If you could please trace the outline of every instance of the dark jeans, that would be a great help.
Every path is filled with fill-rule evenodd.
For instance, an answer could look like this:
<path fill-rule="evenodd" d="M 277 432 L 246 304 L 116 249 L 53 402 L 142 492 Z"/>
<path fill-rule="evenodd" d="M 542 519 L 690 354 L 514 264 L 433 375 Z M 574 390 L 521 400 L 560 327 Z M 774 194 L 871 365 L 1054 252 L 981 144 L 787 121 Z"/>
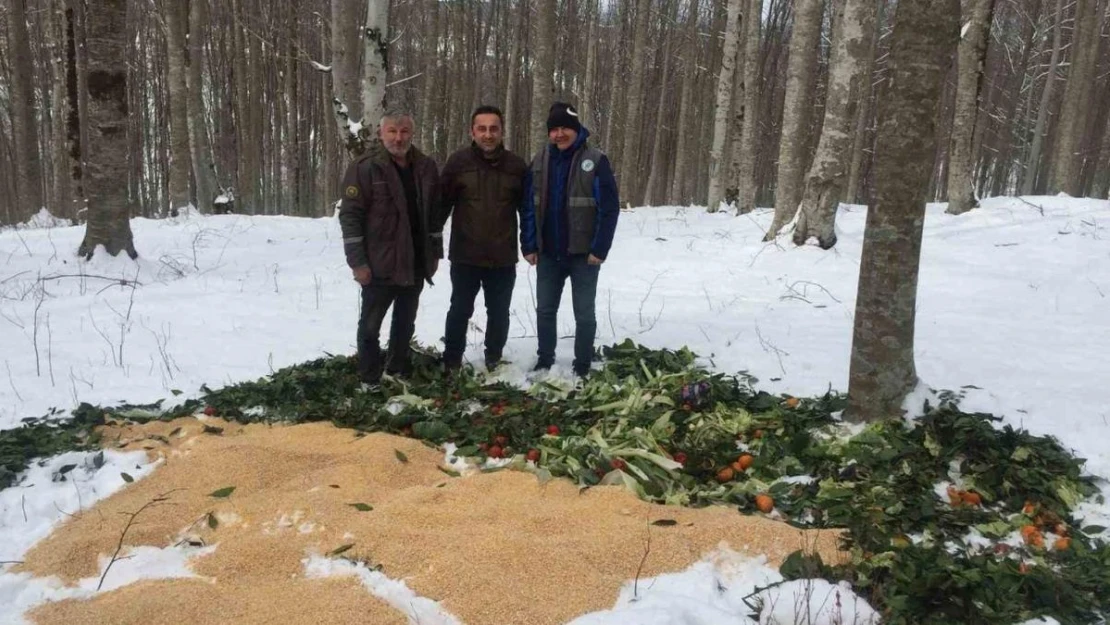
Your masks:
<path fill-rule="evenodd" d="M 363 382 L 377 383 L 382 376 L 383 364 L 379 340 L 382 323 L 389 308 L 393 305 L 393 311 L 390 332 L 387 368 L 390 373 L 407 374 L 411 369 L 411 342 L 414 332 L 419 298 L 423 288 L 423 281 L 413 286 L 371 285 L 362 287 L 362 303 L 357 335 L 359 376 Z"/>
<path fill-rule="evenodd" d="M 488 268 L 451 262 L 450 274 L 452 291 L 449 311 L 446 318 L 444 360 L 448 365 L 456 365 L 460 363 L 466 347 L 467 326 L 474 312 L 474 305 L 478 290 L 482 290 L 487 313 L 487 322 L 485 334 L 485 357 L 488 362 L 500 360 L 508 337 L 511 299 L 516 277 L 516 266 Z"/>
<path fill-rule="evenodd" d="M 541 255 L 537 267 L 537 309 L 538 355 L 540 364 L 550 365 L 554 360 L 557 337 L 557 314 L 565 281 L 570 278 L 573 309 L 575 318 L 574 369 L 579 370 L 588 368 L 593 358 L 596 329 L 595 301 L 600 265 L 589 265 L 585 255 L 575 255 L 561 261 L 551 256 Z"/>

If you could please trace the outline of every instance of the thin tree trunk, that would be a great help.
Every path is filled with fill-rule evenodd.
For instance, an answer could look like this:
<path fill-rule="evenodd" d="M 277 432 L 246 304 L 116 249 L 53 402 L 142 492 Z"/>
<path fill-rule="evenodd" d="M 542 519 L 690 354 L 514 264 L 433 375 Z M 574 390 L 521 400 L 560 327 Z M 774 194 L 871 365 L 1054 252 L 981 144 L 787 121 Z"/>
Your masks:
<path fill-rule="evenodd" d="M 790 40 L 786 87 L 779 152 L 775 199 L 775 213 L 765 240 L 772 240 L 778 232 L 796 213 L 804 188 L 805 163 L 808 143 L 806 135 L 812 106 L 812 94 L 815 84 L 817 64 L 815 58 L 819 41 L 823 0 L 796 0 L 793 29 Z"/>
<path fill-rule="evenodd" d="M 1087 116 L 1091 108 L 1090 95 L 1096 76 L 1100 21 L 1098 11 L 1098 0 L 1077 0 L 1074 32 L 1071 46 L 1072 54 L 1060 112 L 1049 180 L 1049 193 L 1063 192 L 1073 197 L 1082 197 L 1081 161 L 1078 153 L 1087 124 Z"/>
<path fill-rule="evenodd" d="M 757 187 L 755 168 L 759 129 L 757 123 L 759 114 L 760 86 L 759 78 L 760 71 L 761 30 L 763 6 L 763 0 L 749 0 L 747 13 L 750 18 L 745 18 L 743 82 L 744 93 L 742 134 L 738 139 L 739 151 L 736 183 L 736 214 L 750 213 L 756 207 Z"/>
<path fill-rule="evenodd" d="M 624 201 L 633 205 L 639 205 L 643 198 L 643 192 L 640 159 L 641 140 L 644 134 L 641 130 L 641 113 L 643 106 L 643 97 L 647 34 L 651 9 L 651 0 L 638 0 L 637 5 L 632 54 L 632 64 L 629 89 L 626 106 L 628 113 L 624 136 L 624 141 L 618 168 L 621 173 L 620 180 L 620 196 Z"/>
<path fill-rule="evenodd" d="M 599 0 L 591 0 L 587 6 L 587 18 L 589 22 L 589 28 L 586 65 L 585 73 L 582 79 L 582 94 L 580 100 L 579 110 L 583 123 L 592 129 L 596 127 L 595 123 L 594 88 L 594 81 L 596 72 L 598 43 L 597 31 L 599 19 Z"/>
<path fill-rule="evenodd" d="M 48 44 L 51 74 L 51 105 L 52 109 L 51 148 L 52 153 L 51 164 L 52 174 L 51 178 L 56 200 L 52 210 L 58 216 L 69 219 L 74 217 L 75 210 L 72 186 L 72 163 L 66 138 L 67 121 L 69 116 L 69 102 L 67 90 L 67 79 L 66 44 L 67 22 L 64 0 L 54 0 L 44 12 L 49 35 Z"/>
<path fill-rule="evenodd" d="M 12 120 L 12 133 L 18 204 L 17 212 L 26 218 L 36 213 L 44 206 L 40 156 L 36 117 L 34 112 L 33 71 L 33 62 L 27 30 L 26 0 L 11 0 L 8 16 L 8 30 L 10 43 L 12 80 L 9 97 Z"/>
<path fill-rule="evenodd" d="M 361 150 L 361 141 L 370 135 L 363 127 L 361 137 L 351 130 L 359 131 L 357 124 L 363 120 L 363 109 L 360 94 L 360 63 L 359 34 L 362 30 L 365 16 L 360 13 L 360 3 L 354 0 L 331 0 L 332 49 L 331 68 L 333 91 L 333 99 L 340 136 L 349 153 L 358 154 Z"/>
<path fill-rule="evenodd" d="M 961 214 L 978 206 L 974 191 L 974 179 L 975 152 L 973 148 L 973 138 L 976 132 L 976 122 L 980 108 L 987 46 L 996 0 L 967 0 L 969 9 L 958 51 L 958 79 L 948 176 L 949 203 L 946 212 L 950 214 Z"/>
<path fill-rule="evenodd" d="M 650 169 L 646 184 L 644 186 L 643 204 L 649 206 L 660 204 L 665 202 L 666 195 L 662 179 L 665 165 L 663 151 L 664 128 L 668 111 L 667 102 L 670 91 L 672 44 L 674 36 L 669 34 L 663 35 L 666 39 L 664 46 L 663 53 L 659 58 L 664 67 L 659 91 L 658 104 L 654 121 L 654 136 L 650 160 Z M 676 16 L 670 16 L 667 20 L 674 23 Z M 675 10 L 677 13 L 677 0 L 670 0 L 675 2 Z"/>
<path fill-rule="evenodd" d="M 164 4 L 165 37 L 168 80 L 170 147 L 169 176 L 169 209 L 171 215 L 176 215 L 178 211 L 192 205 L 190 194 L 191 163 L 188 124 L 188 89 L 185 64 L 186 48 L 185 38 L 186 26 L 185 4 L 181 2 L 171 1 Z M 195 4 L 201 0 L 191 0 Z"/>
<path fill-rule="evenodd" d="M 385 110 L 386 87 L 388 72 L 388 43 L 389 0 L 369 0 L 366 13 L 363 57 L 364 61 L 361 80 L 361 96 L 363 115 L 367 127 L 373 129 L 372 136 L 377 137 L 377 126 Z"/>
<path fill-rule="evenodd" d="M 187 110 L 190 138 L 189 144 L 192 162 L 196 193 L 196 205 L 201 212 L 208 214 L 212 212 L 217 188 L 212 150 L 208 132 L 203 94 L 204 48 L 205 38 L 201 35 L 205 30 L 208 19 L 207 0 L 189 0 L 189 31 L 191 35 L 188 42 L 189 67 L 187 75 Z"/>
<path fill-rule="evenodd" d="M 130 226 L 130 203 L 126 185 L 120 183 L 127 178 L 128 77 L 127 0 L 97 0 L 90 5 L 86 20 L 87 36 L 90 141 L 88 148 L 85 176 L 89 210 L 85 235 L 77 253 L 89 260 L 100 245 L 113 257 L 124 251 L 133 259 L 137 258 Z"/>
<path fill-rule="evenodd" d="M 698 50 L 697 31 L 699 0 L 689 0 L 686 17 L 684 41 L 685 49 L 683 54 L 684 62 L 678 119 L 682 123 L 692 123 L 693 97 L 697 84 L 697 54 Z M 677 134 L 677 143 L 674 153 L 674 172 L 670 194 L 670 203 L 675 204 L 688 201 L 685 195 L 685 186 L 690 176 L 690 164 L 693 160 L 690 154 L 689 141 L 691 133 L 685 128 L 680 128 Z"/>
<path fill-rule="evenodd" d="M 533 32 L 533 80 L 531 118 L 531 143 L 536 149 L 547 142 L 546 118 L 554 93 L 554 56 L 556 17 L 555 19 L 557 0 L 537 0 L 537 18 Z"/>
<path fill-rule="evenodd" d="M 519 145 L 510 138 L 514 135 L 520 137 L 522 133 L 516 132 L 518 87 L 520 80 L 521 41 L 526 23 L 527 7 L 527 0 L 521 0 L 521 4 L 518 8 L 518 15 L 517 28 L 513 36 L 509 62 L 508 78 L 506 88 L 504 118 L 505 116 L 505 134 L 507 147 L 520 153 L 526 153 L 536 146 Z"/>
<path fill-rule="evenodd" d="M 901 417 L 905 398 L 918 382 L 914 360 L 914 331 L 917 287 L 927 189 L 936 145 L 936 110 L 942 82 L 958 39 L 959 0 L 921 0 L 898 3 L 895 15 L 890 88 L 880 106 L 880 118 L 876 152 L 877 183 L 874 201 L 867 214 L 856 306 L 849 383 L 849 404 L 844 416 L 851 421 L 871 421 Z"/>
<path fill-rule="evenodd" d="M 856 117 L 856 109 L 869 79 L 865 72 L 867 66 L 868 36 L 873 26 L 875 4 L 870 0 L 847 0 L 844 5 L 844 14 L 837 22 L 833 43 L 822 132 L 815 157 L 808 173 L 797 226 L 793 238 L 794 244 L 801 245 L 814 236 L 824 250 L 836 244 L 835 220 L 850 166 L 852 139 L 851 133 Z"/>
<path fill-rule="evenodd" d="M 865 81 L 857 110 L 857 116 L 853 138 L 851 161 L 844 196 L 845 203 L 855 203 L 860 201 L 862 177 L 865 149 L 868 144 L 868 123 L 870 119 L 874 91 L 872 87 L 878 41 L 887 0 L 879 0 L 875 8 L 876 16 L 875 23 L 871 29 L 868 57 L 864 73 Z"/>
<path fill-rule="evenodd" d="M 743 0 L 728 0 L 725 35 L 720 72 L 718 76 L 716 94 L 716 104 L 709 167 L 709 183 L 707 211 L 711 213 L 717 212 L 723 199 L 724 177 L 727 167 L 724 154 L 731 110 L 733 86 L 742 16 Z"/>
<path fill-rule="evenodd" d="M 1049 68 L 1042 94 L 1034 127 L 1032 143 L 1026 164 L 1022 182 L 1021 195 L 1032 195 L 1040 167 L 1041 154 L 1052 95 L 1056 81 L 1056 75 L 1062 46 L 1063 12 L 1063 0 L 1056 0 L 1056 4 L 1052 50 Z"/>

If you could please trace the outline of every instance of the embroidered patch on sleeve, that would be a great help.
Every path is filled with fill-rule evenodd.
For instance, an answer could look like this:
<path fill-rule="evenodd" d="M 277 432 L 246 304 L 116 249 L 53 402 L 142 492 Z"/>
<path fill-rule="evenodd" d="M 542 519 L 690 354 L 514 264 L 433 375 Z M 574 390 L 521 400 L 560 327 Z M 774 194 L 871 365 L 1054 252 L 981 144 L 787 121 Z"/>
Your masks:
<path fill-rule="evenodd" d="M 357 186 L 351 185 L 347 186 L 345 191 L 346 197 L 353 199 L 359 197 L 359 190 Z"/>

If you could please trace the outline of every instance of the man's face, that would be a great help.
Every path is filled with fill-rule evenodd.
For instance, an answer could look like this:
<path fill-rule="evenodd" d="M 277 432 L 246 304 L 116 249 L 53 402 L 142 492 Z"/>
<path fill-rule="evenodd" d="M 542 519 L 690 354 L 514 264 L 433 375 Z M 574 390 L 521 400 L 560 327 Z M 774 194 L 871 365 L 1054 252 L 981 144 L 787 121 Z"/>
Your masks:
<path fill-rule="evenodd" d="M 503 132 L 499 116 L 495 114 L 478 114 L 474 119 L 472 124 L 471 133 L 472 138 L 482 151 L 486 152 L 492 152 L 500 146 L 503 140 Z"/>
<path fill-rule="evenodd" d="M 578 133 L 573 129 L 562 127 L 555 127 L 549 131 L 549 140 L 561 150 L 566 150 L 575 142 Z"/>
<path fill-rule="evenodd" d="M 399 120 L 387 120 L 380 126 L 380 139 L 387 150 L 393 157 L 402 158 L 406 156 L 411 145 L 413 130 L 412 121 L 407 118 Z"/>

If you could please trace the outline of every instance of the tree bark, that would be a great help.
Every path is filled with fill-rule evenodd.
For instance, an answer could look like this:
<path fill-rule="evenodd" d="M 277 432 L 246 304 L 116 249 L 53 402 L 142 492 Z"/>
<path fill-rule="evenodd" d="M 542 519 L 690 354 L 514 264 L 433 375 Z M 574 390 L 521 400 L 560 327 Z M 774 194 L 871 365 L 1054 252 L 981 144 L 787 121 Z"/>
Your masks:
<path fill-rule="evenodd" d="M 723 199 L 724 177 L 728 167 L 724 155 L 731 111 L 733 84 L 738 51 L 738 44 L 742 18 L 743 0 L 729 0 L 728 5 L 721 66 L 717 81 L 716 102 L 709 167 L 709 182 L 707 211 L 711 213 L 717 212 Z"/>
<path fill-rule="evenodd" d="M 533 80 L 531 118 L 530 122 L 532 130 L 531 136 L 532 150 L 547 143 L 546 119 L 554 93 L 554 61 L 556 0 L 537 0 L 537 17 L 533 34 Z"/>
<path fill-rule="evenodd" d="M 208 22 L 207 0 L 189 0 L 189 31 L 191 35 L 188 42 L 189 66 L 187 76 L 188 93 L 186 102 L 190 136 L 189 144 L 192 162 L 196 193 L 196 204 L 201 213 L 210 214 L 213 210 L 213 203 L 215 199 L 217 186 L 215 175 L 215 167 L 206 119 L 203 91 L 204 61 L 204 38 L 202 34 Z"/>
<path fill-rule="evenodd" d="M 88 200 L 88 220 L 84 238 L 77 253 L 90 260 L 97 247 L 102 245 L 112 257 L 124 251 L 133 259 L 137 258 L 130 226 L 130 202 L 126 185 L 120 183 L 127 178 L 128 79 L 127 5 L 127 0 L 97 0 L 90 2 L 86 17 L 89 103 L 89 140 L 85 181 Z"/>
<path fill-rule="evenodd" d="M 583 123 L 592 129 L 596 128 L 595 122 L 594 89 L 594 82 L 597 69 L 597 51 L 598 45 L 597 26 L 600 18 L 598 14 L 599 6 L 598 0 L 591 0 L 587 6 L 587 18 L 589 22 L 589 32 L 587 42 L 587 55 L 585 72 L 581 82 L 582 86 L 582 93 L 579 103 L 579 110 Z"/>
<path fill-rule="evenodd" d="M 1022 181 L 1021 195 L 1032 195 L 1040 167 L 1042 149 L 1052 95 L 1056 81 L 1056 75 L 1062 46 L 1063 12 L 1063 0 L 1056 0 L 1056 4 L 1052 50 L 1049 68 L 1045 80 L 1045 85 L 1043 89 L 1034 126 L 1032 144 L 1028 156 Z"/>
<path fill-rule="evenodd" d="M 868 35 L 873 27 L 874 5 L 870 0 L 846 0 L 841 18 L 836 21 L 830 65 L 823 125 L 815 157 L 807 175 L 804 194 L 800 206 L 798 223 L 793 236 L 794 244 L 804 245 L 810 237 L 815 237 L 822 249 L 829 249 L 836 243 L 835 222 L 837 210 L 846 184 L 850 166 L 853 126 L 856 119 L 856 111 L 867 77 Z"/>
<path fill-rule="evenodd" d="M 340 136 L 349 153 L 357 154 L 361 148 L 360 144 L 363 138 L 359 136 L 357 124 L 363 120 L 363 110 L 360 92 L 360 62 L 359 35 L 362 30 L 364 21 L 359 0 L 331 0 L 332 51 L 331 68 L 333 100 Z M 362 135 L 369 137 L 369 132 L 362 128 Z"/>
<path fill-rule="evenodd" d="M 936 110 L 942 82 L 958 40 L 959 0 L 921 0 L 898 3 L 895 15 L 890 88 L 880 107 L 876 156 L 877 180 L 874 200 L 867 213 L 856 306 L 849 384 L 849 404 L 844 417 L 852 421 L 870 421 L 900 417 L 905 398 L 918 382 L 914 360 L 914 330 L 917 286 L 926 197 L 936 140 Z"/>
<path fill-rule="evenodd" d="M 699 7 L 699 0 L 689 0 L 685 24 L 683 61 L 684 65 L 678 119 L 680 123 L 693 125 L 693 96 L 697 86 L 697 58 L 698 54 L 697 27 Z M 687 201 L 686 192 L 686 184 L 688 180 L 691 160 L 689 143 L 692 133 L 685 128 L 678 130 L 674 155 L 674 168 L 669 201 L 673 204 Z"/>
<path fill-rule="evenodd" d="M 750 213 L 756 207 L 757 191 L 755 168 L 757 144 L 760 91 L 760 62 L 761 32 L 763 0 L 748 0 L 747 14 L 751 19 L 745 18 L 743 82 L 744 97 L 743 102 L 743 121 L 741 135 L 738 139 L 737 177 L 734 181 L 736 185 L 736 214 Z"/>
<path fill-rule="evenodd" d="M 980 106 L 987 46 L 994 13 L 995 0 L 967 0 L 968 4 L 958 55 L 958 79 L 948 176 L 949 203 L 946 212 L 950 214 L 961 214 L 978 206 L 974 191 L 974 176 L 975 154 L 973 150 L 973 140 L 976 130 L 976 122 Z"/>
<path fill-rule="evenodd" d="M 12 83 L 9 98 L 11 110 L 15 173 L 18 204 L 16 212 L 24 218 L 28 218 L 38 212 L 44 205 L 43 201 L 42 170 L 37 129 L 38 125 L 34 111 L 33 60 L 29 41 L 26 17 L 26 0 L 11 0 L 8 16 L 8 27 L 10 43 Z"/>
<path fill-rule="evenodd" d="M 1098 11 L 1098 0 L 1077 0 L 1074 31 L 1071 49 L 1073 53 L 1060 111 L 1048 190 L 1053 194 L 1062 192 L 1074 197 L 1081 197 L 1083 193 L 1081 175 L 1082 164 L 1078 152 L 1086 130 L 1088 114 L 1091 108 L 1090 97 L 1096 76 L 1100 22 Z"/>
<path fill-rule="evenodd" d="M 641 166 L 641 141 L 644 135 L 641 128 L 641 112 L 643 108 L 643 97 L 647 34 L 652 0 L 638 0 L 637 5 L 632 54 L 632 65 L 627 103 L 628 114 L 621 158 L 617 166 L 620 173 L 620 196 L 624 201 L 633 205 L 641 205 L 643 197 L 643 179 L 640 174 Z"/>
<path fill-rule="evenodd" d="M 815 58 L 820 37 L 823 0 L 796 0 L 793 31 L 790 39 L 786 89 L 783 113 L 775 197 L 775 213 L 765 240 L 772 240 L 778 232 L 796 213 L 803 190 L 807 142 L 807 129 L 812 107 L 812 92 L 815 84 L 817 64 Z"/>
<path fill-rule="evenodd" d="M 663 181 L 665 162 L 663 153 L 666 119 L 668 112 L 667 102 L 671 89 L 671 63 L 673 36 L 665 26 L 666 32 L 659 35 L 665 39 L 662 56 L 658 60 L 664 65 L 655 114 L 652 149 L 650 155 L 650 168 L 647 180 L 643 187 L 643 204 L 647 206 L 659 205 L 665 202 L 666 198 Z M 674 3 L 674 14 L 667 17 L 667 22 L 674 23 L 677 17 L 677 0 L 669 0 Z M 670 12 L 669 6 L 666 10 Z"/>
<path fill-rule="evenodd" d="M 170 144 L 169 179 L 169 215 L 176 215 L 178 211 L 192 205 L 189 182 L 192 168 L 188 127 L 188 89 L 185 64 L 186 48 L 185 38 L 186 26 L 185 6 L 182 2 L 172 1 L 164 3 L 164 18 L 167 67 Z M 193 5 L 201 0 L 192 0 Z"/>
<path fill-rule="evenodd" d="M 51 184 L 53 188 L 55 201 L 51 211 L 62 218 L 74 219 L 76 208 L 73 201 L 72 177 L 72 163 L 67 141 L 67 123 L 69 115 L 70 102 L 67 91 L 67 57 L 66 53 L 67 21 L 64 0 L 54 0 L 44 12 L 48 37 L 51 77 L 51 104 L 52 114 L 51 137 Z"/>
<path fill-rule="evenodd" d="M 363 117 L 366 126 L 373 129 L 372 137 L 377 137 L 377 127 L 381 118 L 385 111 L 386 89 L 388 69 L 389 0 L 369 0 L 366 14 L 363 58 L 364 62 L 361 80 L 361 94 Z"/>
<path fill-rule="evenodd" d="M 871 115 L 871 108 L 874 97 L 872 86 L 876 52 L 886 4 L 886 0 L 879 0 L 875 9 L 876 19 L 869 35 L 870 40 L 866 66 L 864 73 L 864 82 L 857 109 L 857 115 L 853 137 L 851 159 L 844 197 L 845 203 L 855 203 L 860 201 L 865 149 L 869 143 L 867 139 L 869 134 L 868 125 Z"/>

